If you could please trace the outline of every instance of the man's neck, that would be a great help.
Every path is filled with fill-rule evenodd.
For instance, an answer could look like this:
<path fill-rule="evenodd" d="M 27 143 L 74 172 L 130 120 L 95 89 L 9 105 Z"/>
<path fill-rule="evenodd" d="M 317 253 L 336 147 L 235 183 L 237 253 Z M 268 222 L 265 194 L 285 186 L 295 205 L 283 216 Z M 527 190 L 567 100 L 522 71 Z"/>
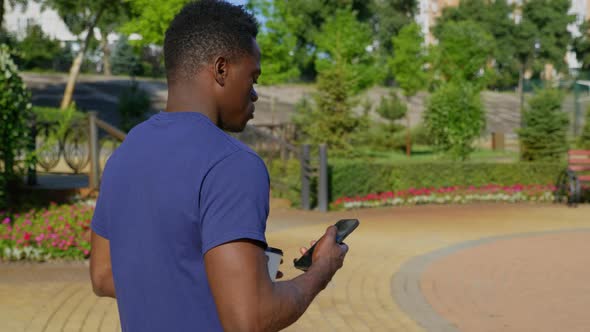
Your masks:
<path fill-rule="evenodd" d="M 198 84 L 184 83 L 186 84 L 176 84 L 169 86 L 167 103 L 166 108 L 166 112 L 198 112 L 203 114 L 209 118 L 214 124 L 218 125 L 218 117 L 214 100 L 212 95 L 209 90 Z"/>

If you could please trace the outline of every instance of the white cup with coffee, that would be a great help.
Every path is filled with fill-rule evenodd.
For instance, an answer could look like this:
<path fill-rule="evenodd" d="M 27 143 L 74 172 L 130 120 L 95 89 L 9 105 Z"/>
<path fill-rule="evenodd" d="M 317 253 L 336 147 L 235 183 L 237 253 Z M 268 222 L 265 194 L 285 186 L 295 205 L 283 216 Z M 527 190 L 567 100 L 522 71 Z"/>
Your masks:
<path fill-rule="evenodd" d="M 269 247 L 265 250 L 265 253 L 267 257 L 267 266 L 269 273 L 270 277 L 273 282 L 276 281 L 276 277 L 283 255 L 283 251 L 277 248 Z"/>

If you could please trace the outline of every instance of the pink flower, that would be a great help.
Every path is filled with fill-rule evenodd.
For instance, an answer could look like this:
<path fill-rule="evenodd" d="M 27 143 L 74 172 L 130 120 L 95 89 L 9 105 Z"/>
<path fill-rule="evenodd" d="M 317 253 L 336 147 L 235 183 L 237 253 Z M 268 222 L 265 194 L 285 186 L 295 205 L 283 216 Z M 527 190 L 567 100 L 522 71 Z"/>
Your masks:
<path fill-rule="evenodd" d="M 2 224 L 10 224 L 10 218 L 6 217 L 8 218 L 5 218 L 2 222 Z"/>

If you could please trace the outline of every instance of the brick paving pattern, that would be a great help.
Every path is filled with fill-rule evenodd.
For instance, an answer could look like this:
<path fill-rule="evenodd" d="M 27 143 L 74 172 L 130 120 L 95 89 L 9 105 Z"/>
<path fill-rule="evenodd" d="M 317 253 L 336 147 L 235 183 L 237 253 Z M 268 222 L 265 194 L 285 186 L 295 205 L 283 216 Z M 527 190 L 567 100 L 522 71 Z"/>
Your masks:
<path fill-rule="evenodd" d="M 561 331 L 581 331 L 588 320 L 583 314 L 589 302 L 587 297 L 573 296 L 589 290 L 584 284 L 588 275 L 581 272 L 588 246 L 587 232 L 582 229 L 590 228 L 590 205 L 573 209 L 555 205 L 492 205 L 407 207 L 336 212 L 326 214 L 274 209 L 269 220 L 267 238 L 271 246 L 282 248 L 285 253 L 284 277 L 291 278 L 299 274 L 290 263 L 297 255 L 297 248 L 322 233 L 326 227 L 340 218 L 359 218 L 362 224 L 347 241 L 351 248 L 345 265 L 328 287 L 313 303 L 303 317 L 285 331 L 443 331 L 457 327 L 462 331 L 492 331 L 505 330 L 496 322 L 508 322 L 521 331 L 537 331 L 538 326 L 555 327 L 557 322 Z M 27 331 L 120 331 L 115 300 L 95 297 L 91 290 L 86 263 L 53 263 L 39 264 L 0 264 L 0 331 L 12 332 Z M 423 266 L 424 272 L 411 279 L 412 272 L 405 269 L 412 260 L 436 251 L 483 238 L 509 236 L 514 234 L 558 231 L 578 228 L 578 232 L 547 233 L 546 238 L 535 236 L 485 242 L 480 246 L 469 246 L 434 259 Z M 431 306 L 429 311 L 420 312 L 419 300 L 395 293 L 395 280 L 406 277 L 407 289 L 422 288 L 421 298 Z M 509 316 L 496 318 L 489 316 L 505 306 L 510 309 Z M 480 288 L 460 288 L 459 278 L 469 285 L 481 284 Z M 494 294 L 494 286 L 501 290 L 492 303 L 488 303 L 489 294 Z M 430 327 L 418 318 L 421 314 L 429 316 Z M 494 279 L 507 282 L 493 284 Z M 432 317 L 432 313 L 441 315 L 437 319 Z M 533 275 L 540 277 L 530 283 Z M 567 279 L 563 271 L 570 271 Z"/>

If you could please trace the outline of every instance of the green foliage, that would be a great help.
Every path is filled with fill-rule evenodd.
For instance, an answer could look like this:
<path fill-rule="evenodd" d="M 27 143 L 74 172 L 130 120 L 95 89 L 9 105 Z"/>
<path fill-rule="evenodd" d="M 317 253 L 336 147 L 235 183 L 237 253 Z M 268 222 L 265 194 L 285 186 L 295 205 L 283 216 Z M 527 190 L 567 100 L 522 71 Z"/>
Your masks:
<path fill-rule="evenodd" d="M 461 82 L 466 81 L 476 85 L 480 89 L 485 87 L 487 77 L 486 73 L 487 69 L 487 63 L 491 58 L 494 48 L 494 38 L 478 24 L 472 21 L 462 21 L 460 22 L 448 22 L 442 29 L 439 36 L 439 45 L 434 48 L 434 65 L 440 76 L 439 78 L 447 82 Z"/>
<path fill-rule="evenodd" d="M 127 75 L 134 76 L 139 75 L 143 72 L 140 58 L 134 48 L 129 42 L 127 36 L 121 36 L 117 42 L 114 49 L 111 59 L 112 70 L 113 74 L 118 75 Z"/>
<path fill-rule="evenodd" d="M 428 77 L 424 69 L 427 59 L 426 51 L 423 46 L 424 39 L 421 33 L 420 28 L 416 23 L 412 23 L 401 29 L 400 33 L 392 38 L 392 42 L 394 50 L 394 57 L 389 59 L 389 65 L 395 77 L 397 83 L 403 91 L 406 96 L 412 96 L 425 87 L 427 83 Z"/>
<path fill-rule="evenodd" d="M 23 151 L 29 141 L 27 123 L 31 111 L 30 94 L 21 78 L 18 74 L 18 70 L 11 57 L 10 52 L 5 45 L 0 48 L 0 161 L 3 165 L 3 169 L 0 173 L 2 187 L 0 187 L 0 208 L 3 208 L 7 202 L 8 186 L 10 182 L 19 180 L 19 175 L 15 170 L 17 156 Z"/>
<path fill-rule="evenodd" d="M 424 115 L 424 121 L 428 131 L 432 137 L 435 145 L 437 149 L 448 153 L 453 157 L 465 160 L 473 150 L 472 145 L 473 141 L 480 135 L 485 126 L 485 117 L 483 105 L 480 98 L 479 91 L 467 83 L 446 83 L 432 95 L 428 103 L 427 109 Z"/>
<path fill-rule="evenodd" d="M 314 97 L 313 103 L 306 99 L 299 103 L 293 120 L 299 131 L 303 134 L 302 143 L 317 144 L 326 143 L 336 154 L 345 152 L 351 150 L 350 140 L 361 123 L 360 119 L 352 113 L 352 107 L 350 81 L 343 72 L 337 68 L 333 68 L 320 74 L 318 81 L 318 87 Z"/>
<path fill-rule="evenodd" d="M 359 14 L 357 17 L 361 22 L 366 22 L 372 18 L 372 14 L 369 6 L 371 1 L 361 0 L 326 0 L 322 1 L 312 0 L 286 1 L 280 0 L 271 0 L 274 13 L 273 17 L 269 21 L 264 22 L 265 26 L 262 31 L 267 28 L 266 25 L 280 25 L 287 31 L 295 37 L 296 41 L 295 48 L 291 50 L 293 53 L 298 69 L 306 79 L 315 79 L 317 74 L 315 61 L 317 53 L 317 49 L 316 38 L 327 19 L 333 17 L 335 13 L 343 8 L 350 8 Z M 249 0 L 247 7 L 256 11 L 260 0 Z M 273 50 L 263 49 L 263 53 L 265 52 L 276 53 Z M 277 47 L 282 48 L 282 45 L 272 45 L 272 47 Z M 368 40 L 363 42 L 371 43 Z"/>
<path fill-rule="evenodd" d="M 191 0 L 128 0 L 131 6 L 132 18 L 122 26 L 122 31 L 127 34 L 137 33 L 141 35 L 142 39 L 136 42 L 139 44 L 144 45 L 154 44 L 163 46 L 165 32 L 173 18 L 182 8 L 186 4 Z"/>
<path fill-rule="evenodd" d="M 566 69 L 566 64 L 564 55 L 567 51 L 572 39 L 571 33 L 567 30 L 569 25 L 575 22 L 575 15 L 569 13 L 571 2 L 570 0 L 547 0 L 543 1 L 526 1 L 522 10 L 523 16 L 522 21 L 534 25 L 534 39 L 535 43 L 524 46 L 536 54 L 539 61 L 553 64 L 557 70 Z"/>
<path fill-rule="evenodd" d="M 414 17 L 418 8 L 418 0 L 390 0 L 386 1 L 380 0 L 372 0 L 370 5 L 373 18 L 375 35 L 379 41 L 380 49 L 386 56 L 390 55 L 394 49 L 392 41 L 392 35 L 395 36 L 401 33 L 400 31 L 407 25 L 414 24 Z"/>
<path fill-rule="evenodd" d="M 330 161 L 332 171 L 330 187 L 331 197 L 336 198 L 346 196 L 351 197 L 373 193 L 385 192 L 393 190 L 404 190 L 412 188 L 435 188 L 455 186 L 481 186 L 491 184 L 507 185 L 522 184 L 553 184 L 566 165 L 559 163 L 528 162 L 510 163 L 476 163 L 468 162 L 464 163 L 450 162 L 414 162 L 410 163 L 388 162 L 369 162 L 365 160 L 348 160 Z"/>
<path fill-rule="evenodd" d="M 526 161 L 549 160 L 560 160 L 568 149 L 566 136 L 569 121 L 566 113 L 561 110 L 561 105 L 564 97 L 561 91 L 554 89 L 539 90 L 528 102 L 529 106 L 524 113 L 524 119 L 525 127 L 518 132 L 521 145 L 521 158 Z"/>
<path fill-rule="evenodd" d="M 39 25 L 30 25 L 27 29 L 26 37 L 20 42 L 18 43 L 19 53 L 19 63 L 22 69 L 53 69 L 55 59 L 59 57 L 62 52 L 59 41 L 55 40 L 44 34 L 44 33 Z"/>
<path fill-rule="evenodd" d="M 58 109 L 60 108 L 33 106 L 32 111 L 35 116 L 37 122 L 65 122 L 69 123 L 71 121 L 82 121 L 86 117 L 84 113 L 77 110 L 75 105 L 71 105 L 68 109 L 64 110 Z"/>
<path fill-rule="evenodd" d="M 126 132 L 127 132 L 137 124 L 145 120 L 146 113 L 150 110 L 151 104 L 151 100 L 149 95 L 145 90 L 140 89 L 138 85 L 135 83 L 122 92 L 119 98 L 118 111 L 121 117 L 121 129 Z"/>
<path fill-rule="evenodd" d="M 317 91 L 314 96 L 314 102 L 305 101 L 299 105 L 294 118 L 295 123 L 303 134 L 303 142 L 314 144 L 327 143 L 331 150 L 337 154 L 351 151 L 351 141 L 364 120 L 351 112 L 354 105 L 353 97 L 356 93 L 374 83 L 374 77 L 371 72 L 377 70 L 371 66 L 374 57 L 363 49 L 365 44 L 370 37 L 370 31 L 367 26 L 355 20 L 356 15 L 351 9 L 343 9 L 337 11 L 335 16 L 327 20 L 316 40 L 321 56 L 317 60 L 318 69 L 320 70 L 317 82 Z"/>
<path fill-rule="evenodd" d="M 281 19 L 280 14 L 274 5 L 272 0 L 251 0 L 250 6 L 256 9 L 258 13 L 265 18 L 265 29 L 261 31 L 257 37 L 257 41 L 262 51 L 261 60 L 261 66 L 263 69 L 263 74 L 259 79 L 259 83 L 265 85 L 271 85 L 291 81 L 298 78 L 300 73 L 295 56 L 294 50 L 296 46 L 297 40 L 295 36 L 288 28 Z"/>
<path fill-rule="evenodd" d="M 301 165 L 299 159 L 292 158 L 285 161 L 278 159 L 267 161 L 271 182 L 272 196 L 278 198 L 284 198 L 290 201 L 292 206 L 299 207 L 301 203 Z"/>
<path fill-rule="evenodd" d="M 490 84 L 497 87 L 511 87 L 515 85 L 518 77 L 518 64 L 515 55 L 514 33 L 517 26 L 512 18 L 513 10 L 512 6 L 508 4 L 506 0 L 486 1 L 488 0 L 461 0 L 458 6 L 449 6 L 444 8 L 442 14 L 437 20 L 434 30 L 434 34 L 437 38 L 441 35 L 443 28 L 450 22 L 458 22 L 470 20 L 478 24 L 493 37 L 496 46 L 493 50 L 494 66 Z"/>
<path fill-rule="evenodd" d="M 585 71 L 590 70 L 590 22 L 586 21 L 579 27 L 581 34 L 573 40 L 573 50 L 576 54 L 576 59 L 582 63 L 581 69 Z"/>
<path fill-rule="evenodd" d="M 380 103 L 376 110 L 379 115 L 384 118 L 393 123 L 398 120 L 403 118 L 407 112 L 407 108 L 406 104 L 402 102 L 398 95 L 394 91 L 390 91 L 389 96 L 382 96 Z"/>
<path fill-rule="evenodd" d="M 586 111 L 585 120 L 585 124 L 581 135 L 579 139 L 579 146 L 584 149 L 590 149 L 590 106 Z"/>
<path fill-rule="evenodd" d="M 324 72 L 335 71 L 339 71 L 347 83 L 354 94 L 374 84 L 379 78 L 380 71 L 378 67 L 374 65 L 376 58 L 374 52 L 369 52 L 365 49 L 371 44 L 372 36 L 370 28 L 367 24 L 362 23 L 357 20 L 357 13 L 349 9 L 338 9 L 334 15 L 328 18 L 315 38 L 318 50 L 318 55 L 316 59 L 316 66 L 320 75 Z"/>

